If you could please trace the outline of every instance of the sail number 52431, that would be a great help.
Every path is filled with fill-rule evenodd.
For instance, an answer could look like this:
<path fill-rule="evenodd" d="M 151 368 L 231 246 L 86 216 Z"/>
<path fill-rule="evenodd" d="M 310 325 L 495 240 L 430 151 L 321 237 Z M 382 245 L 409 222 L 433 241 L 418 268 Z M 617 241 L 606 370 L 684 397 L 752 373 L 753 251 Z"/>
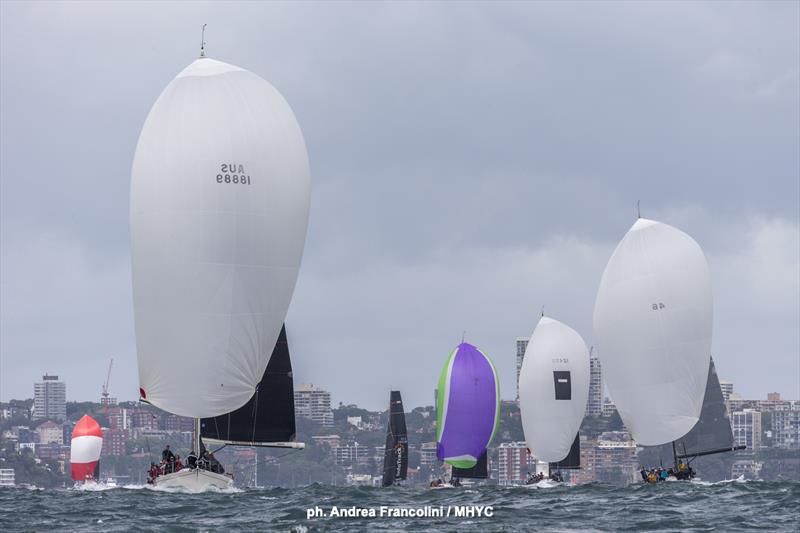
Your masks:
<path fill-rule="evenodd" d="M 235 184 L 242 184 L 251 185 L 251 180 L 250 175 L 245 173 L 244 165 L 240 164 L 233 164 L 228 163 L 220 165 L 220 171 L 216 176 L 216 183 Z"/>

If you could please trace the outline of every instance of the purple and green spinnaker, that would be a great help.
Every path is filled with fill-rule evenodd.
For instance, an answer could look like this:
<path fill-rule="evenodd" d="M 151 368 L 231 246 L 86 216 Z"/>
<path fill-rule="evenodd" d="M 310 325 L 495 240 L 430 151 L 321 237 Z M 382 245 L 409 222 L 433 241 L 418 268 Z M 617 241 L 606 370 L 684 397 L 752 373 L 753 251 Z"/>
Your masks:
<path fill-rule="evenodd" d="M 462 342 L 449 356 L 441 374 L 438 385 L 437 442 L 437 458 L 458 468 L 472 468 L 492 441 L 496 432 L 499 419 L 500 400 L 499 383 L 496 370 L 489 357 L 471 344 Z"/>

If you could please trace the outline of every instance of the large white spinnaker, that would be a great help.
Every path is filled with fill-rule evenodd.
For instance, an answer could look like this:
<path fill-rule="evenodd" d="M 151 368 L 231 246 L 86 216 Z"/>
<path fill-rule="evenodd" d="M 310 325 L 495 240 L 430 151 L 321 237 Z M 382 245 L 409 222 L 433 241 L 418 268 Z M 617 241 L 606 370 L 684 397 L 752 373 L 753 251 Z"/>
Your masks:
<path fill-rule="evenodd" d="M 623 421 L 637 443 L 643 445 L 660 445 L 677 439 L 688 433 L 699 419 L 708 376 L 712 329 L 713 307 L 708 265 L 700 247 L 690 236 L 671 226 L 651 220 L 639 218 L 616 248 L 602 276 L 594 309 L 594 336 L 607 385 Z"/>
<path fill-rule="evenodd" d="M 202 57 L 185 68 L 163 91 L 144 122 L 133 163 L 130 207 L 135 318 L 141 395 L 149 402 L 169 412 L 190 417 L 211 417 L 231 412 L 249 401 L 262 377 L 284 321 L 296 281 L 306 235 L 310 195 L 309 165 L 304 138 L 291 108 L 275 88 L 260 77 L 241 68 Z"/>
<path fill-rule="evenodd" d="M 524 356 L 519 379 L 519 394 L 521 419 L 527 445 L 537 459 L 553 463 L 563 460 L 568 455 L 584 417 L 589 391 L 590 368 L 589 355 L 585 342 L 575 330 L 556 320 L 542 316 L 531 337 Z"/>

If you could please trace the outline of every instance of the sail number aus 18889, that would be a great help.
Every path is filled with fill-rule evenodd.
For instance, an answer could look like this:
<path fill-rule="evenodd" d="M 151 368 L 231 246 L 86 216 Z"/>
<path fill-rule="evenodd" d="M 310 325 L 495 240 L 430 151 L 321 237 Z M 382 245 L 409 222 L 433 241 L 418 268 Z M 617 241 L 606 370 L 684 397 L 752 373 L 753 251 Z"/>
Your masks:
<path fill-rule="evenodd" d="M 250 185 L 251 183 L 251 179 L 249 174 L 245 174 L 245 170 L 243 164 L 221 164 L 220 171 L 216 176 L 217 183 L 245 184 Z"/>

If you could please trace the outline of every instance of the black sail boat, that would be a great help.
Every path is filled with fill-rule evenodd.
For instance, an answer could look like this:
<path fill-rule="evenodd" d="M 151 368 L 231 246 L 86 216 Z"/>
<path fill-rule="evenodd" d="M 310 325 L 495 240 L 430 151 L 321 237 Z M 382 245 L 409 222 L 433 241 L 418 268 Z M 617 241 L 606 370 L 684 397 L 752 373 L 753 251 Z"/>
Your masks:
<path fill-rule="evenodd" d="M 408 443 L 405 416 L 400 391 L 390 391 L 389 413 L 383 470 L 382 485 L 384 487 L 395 485 L 400 481 L 406 479 L 408 463 Z"/>
<path fill-rule="evenodd" d="M 730 421 L 722 393 L 713 358 L 709 361 L 709 370 L 701 413 L 697 423 L 687 434 L 669 444 L 654 448 L 655 459 L 660 461 L 662 465 L 672 463 L 674 467 L 673 471 L 678 479 L 690 479 L 696 475 L 691 465 L 694 460 L 700 457 L 735 451 L 745 449 L 745 446 L 735 446 Z"/>
<path fill-rule="evenodd" d="M 232 412 L 212 418 L 203 418 L 201 422 L 201 436 L 204 443 L 211 445 L 231 445 L 303 449 L 306 444 L 294 441 L 296 436 L 292 370 L 285 325 L 284 323 L 264 374 L 252 398 L 243 406 Z"/>

